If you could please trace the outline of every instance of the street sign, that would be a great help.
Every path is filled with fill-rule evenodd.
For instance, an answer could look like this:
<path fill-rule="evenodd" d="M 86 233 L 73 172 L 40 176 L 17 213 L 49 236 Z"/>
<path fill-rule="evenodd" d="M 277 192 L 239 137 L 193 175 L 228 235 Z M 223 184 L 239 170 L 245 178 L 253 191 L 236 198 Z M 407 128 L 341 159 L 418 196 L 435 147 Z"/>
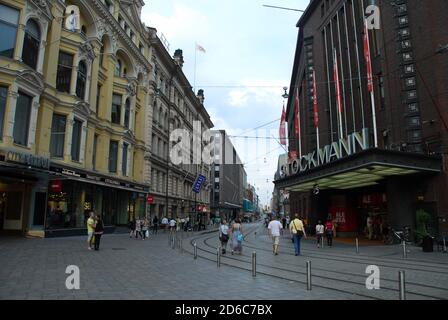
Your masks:
<path fill-rule="evenodd" d="M 202 187 L 206 181 L 206 177 L 202 175 L 198 175 L 198 178 L 197 176 L 196 180 L 193 185 L 193 190 L 195 193 L 199 193 Z"/>
<path fill-rule="evenodd" d="M 147 199 L 147 203 L 152 204 L 154 201 L 154 197 L 152 196 L 148 196 Z"/>

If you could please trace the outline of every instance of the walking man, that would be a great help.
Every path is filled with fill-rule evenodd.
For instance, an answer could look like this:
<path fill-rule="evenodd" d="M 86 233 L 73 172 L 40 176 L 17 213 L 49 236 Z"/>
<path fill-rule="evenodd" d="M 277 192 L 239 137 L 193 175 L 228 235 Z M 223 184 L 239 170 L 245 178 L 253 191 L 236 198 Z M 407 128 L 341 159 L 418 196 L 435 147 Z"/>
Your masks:
<path fill-rule="evenodd" d="M 302 237 L 303 237 L 307 238 L 303 223 L 298 214 L 295 214 L 295 218 L 290 222 L 290 233 L 292 234 L 294 243 L 295 252 L 295 256 L 299 256 L 300 254 L 300 244 Z"/>
<path fill-rule="evenodd" d="M 278 255 L 278 250 L 279 246 L 280 236 L 281 229 L 283 229 L 283 227 L 279 220 L 277 215 L 273 220 L 269 223 L 268 228 L 269 235 L 272 236 L 273 246 L 273 253 L 274 255 Z"/>
<path fill-rule="evenodd" d="M 158 217 L 156 216 L 154 216 L 153 221 L 153 233 L 156 234 L 157 234 L 158 226 Z"/>

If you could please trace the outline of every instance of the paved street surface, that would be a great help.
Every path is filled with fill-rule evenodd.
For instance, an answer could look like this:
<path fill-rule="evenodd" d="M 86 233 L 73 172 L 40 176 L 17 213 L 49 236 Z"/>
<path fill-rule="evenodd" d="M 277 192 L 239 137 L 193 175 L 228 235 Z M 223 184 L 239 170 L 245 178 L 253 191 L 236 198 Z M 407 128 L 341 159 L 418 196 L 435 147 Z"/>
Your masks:
<path fill-rule="evenodd" d="M 354 246 L 344 243 L 335 243 L 333 248 L 317 249 L 312 239 L 303 243 L 303 255 L 296 258 L 289 235 L 281 239 L 280 255 L 272 256 L 270 240 L 260 224 L 246 225 L 247 234 L 242 256 L 222 256 L 220 269 L 216 263 L 217 233 L 208 231 L 182 237 L 183 252 L 178 248 L 170 249 L 168 235 L 162 232 L 146 241 L 131 239 L 125 234 L 105 235 L 102 240 L 101 251 L 87 251 L 84 237 L 75 237 L 46 239 L 0 238 L 0 299 L 167 299 L 171 300 L 184 299 L 262 300 L 279 299 L 398 299 L 398 270 L 404 270 L 406 274 L 407 299 L 448 299 L 448 255 L 440 252 L 424 253 L 418 247 L 408 247 L 408 259 L 402 259 L 402 250 L 400 246 L 361 246 L 360 253 L 356 254 Z M 65 271 L 68 264 L 80 267 L 81 290 L 68 290 L 65 285 L 67 275 Z M 380 290 L 367 290 L 364 283 L 369 275 L 364 272 L 368 265 L 377 265 L 380 270 Z M 312 261 L 313 291 L 306 291 L 306 260 Z M 251 253 L 257 251 L 257 275 L 254 279 L 251 274 Z M 198 246 L 198 260 L 193 259 L 193 242 Z"/>

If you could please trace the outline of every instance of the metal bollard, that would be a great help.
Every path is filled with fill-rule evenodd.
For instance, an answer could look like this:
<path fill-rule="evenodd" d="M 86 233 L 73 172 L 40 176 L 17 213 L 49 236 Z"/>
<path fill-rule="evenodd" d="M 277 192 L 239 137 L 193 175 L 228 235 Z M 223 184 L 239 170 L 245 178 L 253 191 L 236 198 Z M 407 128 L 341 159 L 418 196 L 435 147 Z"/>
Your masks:
<path fill-rule="evenodd" d="M 194 246 L 194 259 L 197 259 L 197 245 L 195 241 Z"/>
<path fill-rule="evenodd" d="M 307 290 L 310 291 L 312 290 L 312 286 L 311 271 L 311 261 L 307 261 L 306 263 L 307 275 Z"/>
<path fill-rule="evenodd" d="M 403 258 L 407 258 L 407 257 L 406 242 L 404 241 L 402 241 L 403 251 Z"/>
<path fill-rule="evenodd" d="M 443 252 L 446 253 L 447 251 L 446 240 L 444 236 L 443 238 Z"/>
<path fill-rule="evenodd" d="M 221 248 L 219 245 L 217 248 L 217 267 L 219 268 L 221 264 Z"/>
<path fill-rule="evenodd" d="M 356 245 L 356 253 L 359 254 L 359 242 L 358 238 L 355 239 Z"/>
<path fill-rule="evenodd" d="M 405 271 L 399 271 L 399 300 L 406 300 L 405 283 Z"/>
<path fill-rule="evenodd" d="M 255 250 L 252 254 L 252 276 L 255 277 L 256 277 L 256 254 Z"/>

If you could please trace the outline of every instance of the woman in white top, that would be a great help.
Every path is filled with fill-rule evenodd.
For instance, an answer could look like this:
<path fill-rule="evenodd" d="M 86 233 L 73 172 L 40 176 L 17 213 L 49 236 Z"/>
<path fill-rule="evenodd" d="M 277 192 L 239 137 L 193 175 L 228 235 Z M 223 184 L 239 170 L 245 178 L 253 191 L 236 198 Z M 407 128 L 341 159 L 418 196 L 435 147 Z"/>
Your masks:
<path fill-rule="evenodd" d="M 321 221 L 322 220 L 319 220 L 317 225 L 316 226 L 317 245 L 318 248 L 320 248 L 321 241 L 323 244 L 323 237 L 325 228 Z"/>
<path fill-rule="evenodd" d="M 225 220 L 224 219 L 221 223 L 219 230 L 219 239 L 221 243 L 222 253 L 222 254 L 226 254 L 226 249 L 229 238 L 229 228 L 227 225 Z"/>

